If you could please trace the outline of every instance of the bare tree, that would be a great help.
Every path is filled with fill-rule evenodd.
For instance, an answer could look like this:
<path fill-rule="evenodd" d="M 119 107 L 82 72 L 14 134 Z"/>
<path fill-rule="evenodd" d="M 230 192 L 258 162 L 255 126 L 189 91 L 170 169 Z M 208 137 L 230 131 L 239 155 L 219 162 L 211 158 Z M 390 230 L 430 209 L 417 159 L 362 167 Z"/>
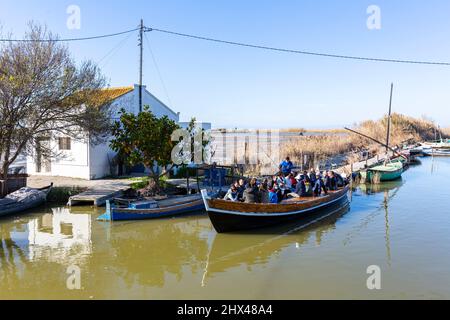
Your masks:
<path fill-rule="evenodd" d="M 99 90 L 104 87 L 105 81 L 98 67 L 93 63 L 89 61 L 77 65 L 65 44 L 54 40 L 59 39 L 44 27 L 31 23 L 25 37 L 27 41 L 3 43 L 0 47 L 0 147 L 1 179 L 7 180 L 9 167 L 21 154 L 29 154 L 38 148 L 46 148 L 38 144 L 43 137 L 50 137 L 56 133 L 80 140 L 87 139 L 94 142 L 98 142 L 104 138 L 109 128 L 108 116 L 101 107 L 102 102 L 99 96 Z M 4 190 L 0 190 L 2 195 Z"/>

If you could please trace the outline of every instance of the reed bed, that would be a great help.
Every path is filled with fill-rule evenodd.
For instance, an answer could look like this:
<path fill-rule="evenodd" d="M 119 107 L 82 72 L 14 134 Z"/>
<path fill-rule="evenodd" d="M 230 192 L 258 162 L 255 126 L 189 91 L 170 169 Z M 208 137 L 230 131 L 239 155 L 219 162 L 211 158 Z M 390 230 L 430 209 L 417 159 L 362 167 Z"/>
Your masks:
<path fill-rule="evenodd" d="M 289 156 L 294 162 L 304 164 L 305 160 L 309 158 L 312 165 L 324 159 L 341 155 L 345 155 L 348 157 L 347 162 L 357 161 L 359 151 L 366 150 L 375 155 L 384 152 L 384 148 L 374 142 L 353 133 L 349 133 L 344 135 L 340 134 L 341 130 L 337 130 L 335 134 L 295 137 L 282 144 L 280 153 L 284 156 Z M 405 143 L 411 144 L 434 139 L 436 125 L 430 120 L 424 118 L 418 119 L 399 114 L 393 114 L 391 120 L 391 125 L 390 146 L 400 146 Z M 383 142 L 387 140 L 387 131 L 388 117 L 386 116 L 377 121 L 368 120 L 354 125 L 355 130 Z"/>

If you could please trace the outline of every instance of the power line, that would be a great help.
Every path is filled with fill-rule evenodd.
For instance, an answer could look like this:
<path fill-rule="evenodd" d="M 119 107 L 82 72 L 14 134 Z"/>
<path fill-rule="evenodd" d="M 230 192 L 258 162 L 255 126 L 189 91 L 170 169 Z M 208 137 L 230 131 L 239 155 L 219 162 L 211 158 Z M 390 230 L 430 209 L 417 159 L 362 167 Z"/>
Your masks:
<path fill-rule="evenodd" d="M 183 37 L 225 44 L 230 45 L 260 49 L 279 52 L 298 54 L 342 59 L 379 62 L 399 63 L 406 64 L 431 65 L 450 66 L 450 62 L 444 62 L 422 61 L 412 60 L 392 59 L 378 58 L 355 56 L 324 53 L 307 51 L 279 48 L 238 42 L 223 40 L 188 34 L 171 31 L 155 28 L 147 28 L 146 31 L 154 31 L 167 34 Z"/>
<path fill-rule="evenodd" d="M 109 61 L 109 59 L 113 57 L 119 50 L 120 49 L 124 46 L 127 41 L 132 35 L 133 34 L 129 34 L 128 36 L 123 39 L 115 46 L 104 56 L 99 60 L 96 63 L 102 67 L 106 66 L 106 65 Z"/>
<path fill-rule="evenodd" d="M 67 42 L 82 41 L 100 39 L 104 38 L 108 38 L 117 36 L 129 33 L 134 32 L 140 29 L 141 28 L 135 28 L 133 29 L 116 33 L 95 36 L 89 37 L 77 38 L 55 39 L 0 39 L 0 42 Z"/>
<path fill-rule="evenodd" d="M 152 49 L 150 41 L 145 33 L 145 38 L 147 42 L 155 68 L 159 77 L 161 83 L 164 91 L 169 103 L 170 107 L 173 108 L 173 106 L 172 102 L 168 93 L 168 91 L 159 68 L 156 58 Z"/>

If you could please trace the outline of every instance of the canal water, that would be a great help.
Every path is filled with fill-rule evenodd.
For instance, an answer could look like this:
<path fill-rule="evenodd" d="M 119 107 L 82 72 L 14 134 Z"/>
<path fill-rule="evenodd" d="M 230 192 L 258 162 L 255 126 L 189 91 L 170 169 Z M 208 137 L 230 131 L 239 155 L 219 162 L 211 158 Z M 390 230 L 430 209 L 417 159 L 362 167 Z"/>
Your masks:
<path fill-rule="evenodd" d="M 215 233 L 207 217 L 200 215 L 182 218 L 156 221 L 127 222 L 111 224 L 95 221 L 102 212 L 86 208 L 46 208 L 21 216 L 0 219 L 0 299 L 301 299 L 450 299 L 450 158 L 428 158 L 406 172 L 402 181 L 357 189 L 353 193 L 350 209 L 327 213 L 327 217 L 322 221 L 301 226 L 291 225 L 255 233 L 220 235 Z M 369 266 L 377 266 L 380 270 L 381 290 L 369 290 L 367 284 Z"/>

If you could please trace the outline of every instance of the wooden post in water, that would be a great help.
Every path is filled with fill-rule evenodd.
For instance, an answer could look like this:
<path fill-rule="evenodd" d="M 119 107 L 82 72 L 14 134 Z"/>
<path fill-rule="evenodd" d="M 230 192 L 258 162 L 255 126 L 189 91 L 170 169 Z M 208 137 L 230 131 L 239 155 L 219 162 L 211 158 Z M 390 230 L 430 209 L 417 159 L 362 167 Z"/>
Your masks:
<path fill-rule="evenodd" d="M 248 165 L 249 165 L 250 161 L 249 152 L 249 139 L 250 138 L 246 137 L 245 146 L 245 164 Z"/>
<path fill-rule="evenodd" d="M 191 193 L 190 184 L 190 180 L 189 167 L 186 167 L 186 171 L 187 185 L 187 194 L 190 195 Z"/>
<path fill-rule="evenodd" d="M 304 168 L 303 170 L 304 166 L 304 158 L 303 149 L 301 152 L 301 170 L 303 173 Z"/>

